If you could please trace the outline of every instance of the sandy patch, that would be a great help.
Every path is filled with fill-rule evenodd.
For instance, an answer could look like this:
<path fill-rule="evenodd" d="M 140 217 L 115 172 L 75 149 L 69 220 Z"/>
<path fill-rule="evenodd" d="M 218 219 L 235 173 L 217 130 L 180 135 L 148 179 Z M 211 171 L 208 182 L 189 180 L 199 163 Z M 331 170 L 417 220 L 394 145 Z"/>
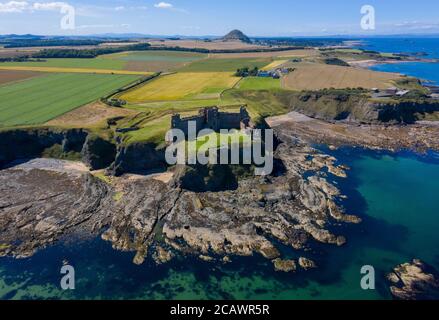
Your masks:
<path fill-rule="evenodd" d="M 89 172 L 89 168 L 84 164 L 82 162 L 72 161 L 53 159 L 40 158 L 36 158 L 25 162 L 16 162 L 16 165 L 13 165 L 12 169 L 16 169 L 28 171 L 36 169 L 41 170 L 77 175 L 81 175 L 85 173 Z"/>

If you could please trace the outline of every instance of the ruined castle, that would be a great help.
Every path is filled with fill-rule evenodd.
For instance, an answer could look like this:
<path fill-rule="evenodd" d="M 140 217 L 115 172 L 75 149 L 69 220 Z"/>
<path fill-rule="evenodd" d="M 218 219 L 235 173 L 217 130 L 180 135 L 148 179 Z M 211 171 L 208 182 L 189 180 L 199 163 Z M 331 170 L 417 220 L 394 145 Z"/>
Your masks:
<path fill-rule="evenodd" d="M 172 116 L 171 125 L 171 129 L 179 129 L 183 131 L 187 137 L 188 133 L 188 126 L 189 122 L 196 122 L 196 133 L 203 129 L 210 129 L 216 131 L 223 129 L 244 129 L 250 127 L 251 119 L 246 109 L 243 105 L 240 109 L 239 113 L 220 112 L 217 107 L 207 107 L 199 110 L 199 115 L 185 118 L 181 118 L 180 114 L 176 114 Z"/>

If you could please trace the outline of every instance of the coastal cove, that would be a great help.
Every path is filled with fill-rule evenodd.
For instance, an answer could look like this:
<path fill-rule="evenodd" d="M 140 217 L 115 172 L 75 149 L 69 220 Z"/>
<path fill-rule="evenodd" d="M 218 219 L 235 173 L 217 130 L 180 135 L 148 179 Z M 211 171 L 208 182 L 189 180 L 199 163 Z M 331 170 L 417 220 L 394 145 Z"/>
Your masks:
<path fill-rule="evenodd" d="M 369 39 L 362 39 L 361 44 L 357 47 L 363 49 L 377 51 L 383 53 L 397 53 L 417 57 L 421 59 L 439 59 L 439 51 L 438 49 L 439 39 L 435 38 L 371 38 Z M 409 76 L 418 78 L 431 84 L 438 85 L 439 83 L 439 63 L 417 62 L 404 62 L 400 63 L 380 64 L 370 67 L 371 70 L 378 71 L 400 73 Z"/>
<path fill-rule="evenodd" d="M 374 151 L 357 148 L 341 148 L 333 152 L 324 146 L 317 146 L 327 153 L 337 158 L 339 163 L 350 167 L 347 180 L 330 176 L 347 197 L 341 204 L 350 212 L 363 218 L 362 224 L 334 226 L 334 232 L 346 236 L 347 244 L 341 247 L 318 244 L 310 254 L 318 266 L 318 270 L 285 274 L 274 271 L 271 263 L 261 257 L 241 258 L 233 257 L 231 264 L 219 265 L 185 257 L 177 257 L 168 264 L 157 266 L 148 258 L 142 266 L 137 266 L 132 263 L 134 253 L 126 253 L 113 250 L 110 243 L 97 239 L 68 239 L 38 252 L 30 258 L 19 260 L 8 258 L 0 258 L 0 299 L 66 299 L 70 298 L 123 299 L 376 299 L 391 299 L 384 276 L 397 265 L 418 258 L 439 269 L 439 257 L 437 250 L 439 243 L 437 212 L 439 201 L 435 195 L 439 187 L 439 155 L 434 152 L 422 155 L 404 151 L 397 153 Z M 65 259 L 76 269 L 76 290 L 63 292 L 58 285 L 61 277 L 59 271 Z M 360 270 L 363 265 L 375 266 L 377 279 L 377 291 L 363 291 L 360 287 Z M 293 258 L 299 257 L 300 253 L 286 247 L 281 247 L 284 254 Z"/>
<path fill-rule="evenodd" d="M 384 72 L 399 73 L 409 76 L 418 78 L 427 84 L 439 85 L 439 63 L 415 62 L 401 62 L 403 63 L 380 64 L 370 67 L 371 70 Z"/>

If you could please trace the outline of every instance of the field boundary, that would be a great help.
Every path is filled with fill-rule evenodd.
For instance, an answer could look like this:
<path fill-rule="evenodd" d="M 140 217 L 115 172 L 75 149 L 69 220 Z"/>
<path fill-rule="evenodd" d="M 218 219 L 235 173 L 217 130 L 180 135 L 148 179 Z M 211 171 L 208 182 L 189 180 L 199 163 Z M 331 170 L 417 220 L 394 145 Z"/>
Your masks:
<path fill-rule="evenodd" d="M 55 67 L 43 67 L 21 66 L 0 66 L 0 70 L 13 71 L 31 71 L 35 72 L 56 73 L 82 73 L 97 74 L 101 74 L 132 75 L 141 75 L 145 76 L 152 73 L 150 72 L 130 71 L 120 70 L 102 69 L 80 68 Z"/>
<path fill-rule="evenodd" d="M 159 72 L 152 75 L 144 77 L 135 81 L 134 82 L 123 87 L 115 90 L 109 94 L 101 98 L 101 102 L 105 103 L 106 105 L 111 106 L 108 102 L 110 100 L 117 95 L 119 95 L 134 89 L 139 86 L 142 85 L 159 77 L 163 74 Z"/>

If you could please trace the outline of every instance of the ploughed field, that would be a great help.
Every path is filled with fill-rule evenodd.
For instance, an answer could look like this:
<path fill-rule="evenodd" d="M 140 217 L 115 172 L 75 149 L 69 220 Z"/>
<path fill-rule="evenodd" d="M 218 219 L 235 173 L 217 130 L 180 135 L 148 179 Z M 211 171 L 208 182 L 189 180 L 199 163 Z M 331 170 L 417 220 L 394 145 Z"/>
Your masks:
<path fill-rule="evenodd" d="M 8 83 L 15 82 L 31 78 L 42 75 L 42 73 L 30 71 L 26 71 L 6 70 L 0 70 L 0 85 Z"/>
<path fill-rule="evenodd" d="M 8 84 L 0 86 L 0 126 L 8 126 L 40 124 L 50 120 L 78 107 L 93 101 L 105 95 L 138 79 L 138 76 L 128 75 L 78 74 L 50 74 L 26 80 L 16 83 Z"/>

